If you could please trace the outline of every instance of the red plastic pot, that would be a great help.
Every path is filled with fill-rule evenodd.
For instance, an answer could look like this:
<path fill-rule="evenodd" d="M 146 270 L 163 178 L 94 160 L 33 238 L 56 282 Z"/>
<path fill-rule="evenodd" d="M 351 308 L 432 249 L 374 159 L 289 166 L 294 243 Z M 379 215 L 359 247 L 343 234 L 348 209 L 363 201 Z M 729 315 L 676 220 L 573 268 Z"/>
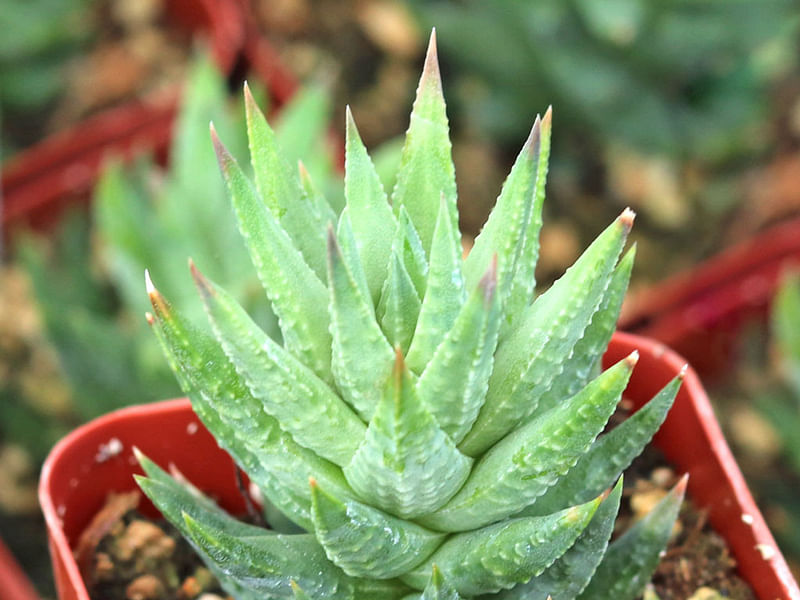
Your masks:
<path fill-rule="evenodd" d="M 33 586 L 6 546 L 0 541 L 0 600 L 38 600 L 39 598 Z"/>
<path fill-rule="evenodd" d="M 701 375 L 716 375 L 732 363 L 742 326 L 751 321 L 765 318 L 783 272 L 790 266 L 800 264 L 800 218 L 774 227 L 717 255 L 694 269 L 679 274 L 627 299 L 619 325 L 621 329 L 659 340 L 683 355 Z"/>
<path fill-rule="evenodd" d="M 244 511 L 237 489 L 232 461 L 216 444 L 191 410 L 188 400 L 177 400 L 119 410 L 77 429 L 55 447 L 45 463 L 40 483 L 39 494 L 48 527 L 50 546 L 60 600 L 89 600 L 71 549 L 80 533 L 103 503 L 108 492 L 134 489 L 133 473 L 139 472 L 130 449 L 135 445 L 162 466 L 172 463 L 198 486 L 212 492 L 228 510 Z M 706 395 L 696 374 L 690 369 L 674 406 L 655 441 L 678 471 L 690 473 L 689 494 L 697 506 L 708 510 L 711 523 L 726 540 L 739 565 L 740 573 L 752 586 L 760 600 L 800 600 L 800 591 L 749 492 L 715 419 Z M 645 402 L 683 367 L 684 360 L 661 344 L 634 335 L 617 333 L 603 360 L 610 365 L 638 348 L 641 356 L 625 395 L 638 406 Z M 98 463 L 99 448 L 115 438 L 121 442 L 122 452 L 110 459 Z"/>
<path fill-rule="evenodd" d="M 87 119 L 19 154 L 4 166 L 2 176 L 3 210 L 0 216 L 4 233 L 22 224 L 41 228 L 55 221 L 65 205 L 86 199 L 100 171 L 104 158 L 110 155 L 126 158 L 142 150 L 161 152 L 167 147 L 176 110 L 179 93 L 176 89 L 148 99 L 132 101 Z M 230 73 L 236 65 L 245 37 L 244 20 L 237 0 L 168 0 L 166 4 L 170 20 L 176 27 L 205 35 L 218 65 L 224 73 Z"/>

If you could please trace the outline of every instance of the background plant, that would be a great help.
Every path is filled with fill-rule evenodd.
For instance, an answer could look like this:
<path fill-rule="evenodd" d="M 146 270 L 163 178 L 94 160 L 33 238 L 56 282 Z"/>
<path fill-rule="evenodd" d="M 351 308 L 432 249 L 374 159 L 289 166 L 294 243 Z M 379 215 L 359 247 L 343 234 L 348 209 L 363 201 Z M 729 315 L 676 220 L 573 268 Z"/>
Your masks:
<path fill-rule="evenodd" d="M 145 266 L 164 277 L 176 304 L 191 312 L 197 306 L 186 298 L 195 294 L 185 268 L 185 255 L 197 256 L 254 313 L 261 324 L 271 331 L 273 318 L 261 296 L 259 283 L 247 267 L 247 254 L 236 229 L 223 185 L 217 174 L 213 150 L 205 142 L 209 120 L 231 136 L 231 145 L 236 153 L 244 153 L 247 141 L 242 134 L 242 114 L 228 106 L 226 85 L 209 59 L 195 63 L 187 86 L 167 169 L 160 168 L 150 158 L 143 158 L 129 168 L 111 161 L 96 188 L 91 221 L 80 212 L 65 220 L 53 248 L 27 241 L 19 250 L 34 287 L 49 338 L 55 345 L 81 419 L 87 419 L 124 405 L 175 396 L 180 392 L 141 314 L 147 306 L 138 289 Z M 316 173 L 322 185 L 327 185 L 334 164 L 325 143 L 329 108 L 323 88 L 311 87 L 301 93 L 282 111 L 276 131 L 294 159 L 304 156 L 309 171 Z"/>
<path fill-rule="evenodd" d="M 664 419 L 682 379 L 680 374 L 640 412 L 597 440 L 621 396 L 638 357 L 636 353 L 599 375 L 596 368 L 612 334 L 632 266 L 633 252 L 620 257 L 634 215 L 627 210 L 605 230 L 565 275 L 531 302 L 550 140 L 550 113 L 537 120 L 470 255 L 463 260 L 457 225 L 455 178 L 435 47 L 432 37 L 390 203 L 349 114 L 345 158 L 345 206 L 340 215 L 300 179 L 282 157 L 275 136 L 250 95 L 245 98 L 255 186 L 211 130 L 240 229 L 281 328 L 283 344 L 263 332 L 234 297 L 191 266 L 214 335 L 196 326 L 146 280 L 154 313 L 148 318 L 184 391 L 192 398 L 194 410 L 260 489 L 269 506 L 282 517 L 270 531 L 234 520 L 189 484 L 174 479 L 140 454 L 147 476 L 138 480 L 143 490 L 194 545 L 235 596 L 242 598 L 451 598 L 498 594 L 506 598 L 633 598 L 642 590 L 670 534 L 685 487 L 685 479 L 644 519 L 607 548 L 621 495 L 620 473 L 641 450 Z"/>

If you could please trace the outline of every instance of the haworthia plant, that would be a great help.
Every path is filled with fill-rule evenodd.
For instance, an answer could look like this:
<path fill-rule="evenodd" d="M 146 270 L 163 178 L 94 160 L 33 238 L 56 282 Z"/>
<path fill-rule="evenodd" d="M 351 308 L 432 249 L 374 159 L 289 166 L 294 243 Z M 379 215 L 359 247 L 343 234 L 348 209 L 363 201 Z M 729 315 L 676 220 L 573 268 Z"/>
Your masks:
<path fill-rule="evenodd" d="M 193 501 L 183 485 L 143 457 L 142 489 L 183 532 L 235 596 L 269 598 L 449 600 L 494 596 L 507 599 L 635 598 L 647 582 L 664 547 L 685 487 L 684 481 L 638 526 L 609 546 L 621 495 L 621 473 L 661 425 L 684 376 L 680 372 L 634 418 L 603 434 L 639 358 L 636 352 L 601 373 L 597 367 L 613 331 L 632 267 L 633 252 L 622 253 L 634 214 L 626 209 L 548 291 L 534 298 L 533 284 L 550 141 L 551 111 L 537 119 L 471 255 L 463 260 L 456 226 L 454 173 L 435 45 L 432 36 L 393 193 L 387 196 L 348 110 L 344 207 L 339 213 L 321 207 L 306 193 L 308 181 L 282 165 L 281 151 L 269 126 L 248 97 L 250 146 L 257 178 L 254 185 L 215 134 L 214 143 L 242 233 L 281 326 L 283 345 L 268 337 L 228 292 L 193 267 L 193 275 L 211 326 L 199 330 L 148 281 L 152 325 L 166 355 L 201 419 L 258 487 L 269 504 L 305 531 L 291 535 L 241 524 L 200 497 Z"/>

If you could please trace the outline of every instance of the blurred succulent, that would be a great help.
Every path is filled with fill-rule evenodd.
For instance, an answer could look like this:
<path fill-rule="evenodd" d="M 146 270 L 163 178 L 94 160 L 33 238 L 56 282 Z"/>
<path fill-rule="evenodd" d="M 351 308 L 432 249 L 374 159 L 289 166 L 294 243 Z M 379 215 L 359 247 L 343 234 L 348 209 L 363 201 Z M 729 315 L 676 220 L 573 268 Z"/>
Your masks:
<path fill-rule="evenodd" d="M 276 137 L 247 90 L 245 98 L 254 186 L 212 129 L 212 137 L 242 235 L 281 328 L 282 344 L 263 331 L 231 294 L 191 267 L 212 331 L 194 325 L 146 278 L 153 313 L 148 318 L 183 389 L 191 396 L 195 412 L 260 490 L 271 511 L 285 518 L 271 530 L 236 521 L 185 481 L 174 479 L 141 454 L 140 487 L 184 534 L 236 598 L 452 599 L 491 596 L 502 598 L 634 598 L 644 587 L 670 534 L 686 486 L 684 478 L 649 515 L 609 546 L 621 494 L 621 473 L 660 427 L 682 381 L 680 374 L 636 414 L 600 437 L 624 390 L 638 357 L 636 352 L 600 374 L 598 363 L 612 335 L 633 263 L 632 250 L 619 259 L 634 217 L 627 209 L 553 286 L 532 301 L 550 143 L 551 113 L 537 119 L 470 254 L 463 259 L 457 225 L 456 184 L 435 45 L 432 36 L 390 202 L 348 111 L 346 122 L 344 207 L 338 218 L 307 178 L 299 178 L 281 154 Z"/>
<path fill-rule="evenodd" d="M 34 141 L 37 134 L 41 134 L 36 114 L 47 107 L 64 87 L 66 62 L 82 48 L 90 37 L 90 0 L 32 0 L 28 2 L 7 2 L 0 13 L 0 28 L 4 33 L 0 41 L 0 112 L 3 124 L 2 146 L 3 154 L 11 153 L 20 146 Z"/>
<path fill-rule="evenodd" d="M 166 282 L 168 293 L 192 320 L 205 318 L 194 299 L 194 288 L 185 268 L 187 256 L 194 256 L 253 313 L 261 326 L 278 336 L 274 318 L 262 296 L 229 205 L 224 183 L 219 178 L 213 149 L 205 142 L 208 122 L 213 119 L 236 153 L 245 153 L 247 144 L 241 110 L 228 110 L 226 85 L 210 59 L 201 59 L 193 66 L 180 112 L 167 171 L 143 159 L 129 169 L 118 163 L 109 164 L 96 188 L 92 226 L 81 213 L 66 220 L 49 258 L 39 244 L 24 243 L 19 252 L 30 274 L 49 338 L 55 344 L 81 418 L 90 418 L 121 406 L 179 395 L 179 389 L 141 315 L 148 306 L 140 291 L 141 274 L 146 267 Z M 308 171 L 314 173 L 330 195 L 342 194 L 330 186 L 334 166 L 326 142 L 329 105 L 323 88 L 311 87 L 301 92 L 282 110 L 276 132 L 292 161 L 304 156 Z"/>
<path fill-rule="evenodd" d="M 752 134 L 752 123 L 765 116 L 768 84 L 792 62 L 798 22 L 795 3 L 790 0 L 739 0 L 735 2 L 616 0 L 610 4 L 588 0 L 485 2 L 478 0 L 441 0 L 411 3 L 424 25 L 435 24 L 443 35 L 454 70 L 463 74 L 456 86 L 469 118 L 498 136 L 511 137 L 530 119 L 530 105 L 556 104 L 570 135 L 600 143 L 617 142 L 643 153 L 662 153 L 679 158 L 721 159 L 758 141 Z"/>

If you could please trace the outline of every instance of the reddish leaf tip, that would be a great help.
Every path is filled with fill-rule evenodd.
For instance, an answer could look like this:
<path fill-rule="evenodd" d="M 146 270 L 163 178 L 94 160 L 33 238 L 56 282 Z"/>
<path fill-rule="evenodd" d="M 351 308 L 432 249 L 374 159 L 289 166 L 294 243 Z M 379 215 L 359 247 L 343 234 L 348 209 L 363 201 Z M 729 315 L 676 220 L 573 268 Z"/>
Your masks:
<path fill-rule="evenodd" d="M 200 293 L 205 297 L 213 295 L 213 291 L 208 280 L 205 278 L 196 266 L 191 258 L 189 260 L 189 266 L 192 277 Z"/>
<path fill-rule="evenodd" d="M 145 312 L 145 318 L 148 324 L 152 326 L 155 322 L 155 318 L 153 314 L 149 312 Z"/>
<path fill-rule="evenodd" d="M 685 473 L 678 482 L 672 489 L 672 494 L 677 497 L 682 498 L 685 494 L 688 485 L 689 473 Z"/>
<path fill-rule="evenodd" d="M 552 105 L 549 105 L 545 113 L 542 121 L 543 123 L 543 127 L 547 129 L 551 128 L 552 122 L 552 111 L 553 113 Z"/>
<path fill-rule="evenodd" d="M 318 489 L 318 483 L 316 479 L 312 476 L 310 476 L 309 479 L 309 484 L 313 491 L 314 490 Z"/>
<path fill-rule="evenodd" d="M 624 359 L 629 368 L 633 368 L 637 363 L 639 359 L 640 355 L 638 350 L 634 350 L 633 352 Z"/>
<path fill-rule="evenodd" d="M 433 27 L 428 45 L 422 75 L 420 81 L 420 88 L 423 88 L 423 83 L 430 80 L 437 83 L 440 90 L 441 88 L 441 79 L 438 60 L 438 54 L 436 38 L 436 31 Z"/>
<path fill-rule="evenodd" d="M 628 207 L 626 207 L 619 217 L 620 222 L 626 230 L 626 231 L 630 231 L 633 225 L 634 220 L 636 215 L 634 211 Z"/>

